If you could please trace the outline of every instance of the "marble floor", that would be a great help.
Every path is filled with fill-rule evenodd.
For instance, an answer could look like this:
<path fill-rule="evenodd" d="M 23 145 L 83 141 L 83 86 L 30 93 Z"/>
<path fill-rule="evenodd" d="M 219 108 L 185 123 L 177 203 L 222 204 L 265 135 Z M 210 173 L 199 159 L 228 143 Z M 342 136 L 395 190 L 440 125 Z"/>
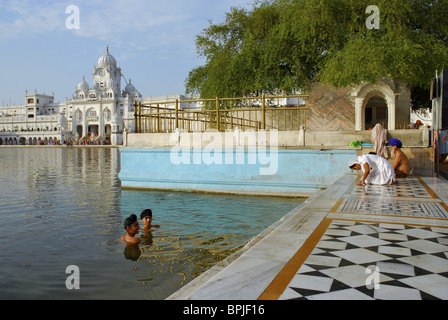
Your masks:
<path fill-rule="evenodd" d="M 289 267 L 297 270 L 277 298 L 281 300 L 292 299 L 323 300 L 330 299 L 366 299 L 403 300 L 448 299 L 448 228 L 446 224 L 448 209 L 446 205 L 422 179 L 413 177 L 400 181 L 397 186 L 371 186 L 361 187 L 353 184 L 321 223 L 309 240 L 315 244 L 312 250 L 300 249 L 295 256 L 303 256 L 300 264 L 291 259 Z"/>

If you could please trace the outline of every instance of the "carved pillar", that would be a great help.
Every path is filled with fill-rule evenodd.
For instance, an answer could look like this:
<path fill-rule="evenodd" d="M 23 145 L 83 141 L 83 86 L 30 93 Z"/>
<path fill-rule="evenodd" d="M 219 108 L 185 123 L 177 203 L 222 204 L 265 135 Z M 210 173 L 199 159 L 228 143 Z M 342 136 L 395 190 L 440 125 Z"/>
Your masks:
<path fill-rule="evenodd" d="M 394 95 L 390 97 L 387 97 L 388 113 L 388 128 L 386 129 L 390 130 L 388 131 L 395 130 L 396 116 L 396 110 L 395 95 Z"/>
<path fill-rule="evenodd" d="M 360 131 L 364 129 L 364 124 L 365 114 L 363 108 L 363 103 L 364 99 L 359 97 L 356 97 L 355 100 L 355 129 L 356 131 Z"/>

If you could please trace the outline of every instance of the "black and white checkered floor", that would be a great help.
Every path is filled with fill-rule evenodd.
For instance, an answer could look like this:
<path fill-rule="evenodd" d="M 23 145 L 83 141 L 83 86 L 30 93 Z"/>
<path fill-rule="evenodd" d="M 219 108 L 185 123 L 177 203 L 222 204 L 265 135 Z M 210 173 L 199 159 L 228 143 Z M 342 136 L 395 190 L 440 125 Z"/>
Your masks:
<path fill-rule="evenodd" d="M 409 178 L 401 181 L 398 186 L 376 187 L 369 188 L 354 186 L 350 189 L 322 223 L 326 226 L 317 237 L 316 246 L 300 266 L 297 272 L 278 299 L 403 299 L 417 300 L 426 299 L 448 299 L 448 228 L 446 222 L 448 216 L 447 207 L 420 178 Z M 437 225 L 438 218 L 443 224 Z M 410 224 L 409 217 L 414 219 Z"/>

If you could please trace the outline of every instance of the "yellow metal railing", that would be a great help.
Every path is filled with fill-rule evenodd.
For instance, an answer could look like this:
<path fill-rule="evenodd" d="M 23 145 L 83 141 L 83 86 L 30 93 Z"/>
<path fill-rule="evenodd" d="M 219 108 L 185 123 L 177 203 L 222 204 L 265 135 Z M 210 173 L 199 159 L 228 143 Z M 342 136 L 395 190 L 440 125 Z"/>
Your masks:
<path fill-rule="evenodd" d="M 172 132 L 177 128 L 189 132 L 202 132 L 208 130 L 226 131 L 235 129 L 237 127 L 242 130 L 276 129 L 280 131 L 289 131 L 299 130 L 302 126 L 306 131 L 306 113 L 309 108 L 303 106 L 308 95 L 264 96 L 258 97 L 201 99 L 193 100 L 179 100 L 164 102 L 148 103 L 134 102 L 134 112 L 136 133 L 149 133 Z M 296 100 L 295 104 L 282 103 L 281 99 Z M 191 107 L 196 104 L 196 108 Z"/>

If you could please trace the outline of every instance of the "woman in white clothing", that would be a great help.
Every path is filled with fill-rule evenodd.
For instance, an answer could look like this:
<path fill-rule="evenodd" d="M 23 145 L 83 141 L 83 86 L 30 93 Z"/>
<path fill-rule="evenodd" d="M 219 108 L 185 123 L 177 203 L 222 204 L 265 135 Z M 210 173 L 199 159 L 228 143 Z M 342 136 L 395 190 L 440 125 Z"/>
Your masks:
<path fill-rule="evenodd" d="M 349 165 L 350 169 L 358 170 L 362 170 L 363 176 L 357 183 L 357 185 L 373 184 L 380 185 L 389 184 L 391 185 L 396 184 L 395 173 L 392 165 L 389 161 L 382 157 L 375 155 L 369 154 L 364 155 L 360 156 L 354 158 L 349 161 Z"/>

